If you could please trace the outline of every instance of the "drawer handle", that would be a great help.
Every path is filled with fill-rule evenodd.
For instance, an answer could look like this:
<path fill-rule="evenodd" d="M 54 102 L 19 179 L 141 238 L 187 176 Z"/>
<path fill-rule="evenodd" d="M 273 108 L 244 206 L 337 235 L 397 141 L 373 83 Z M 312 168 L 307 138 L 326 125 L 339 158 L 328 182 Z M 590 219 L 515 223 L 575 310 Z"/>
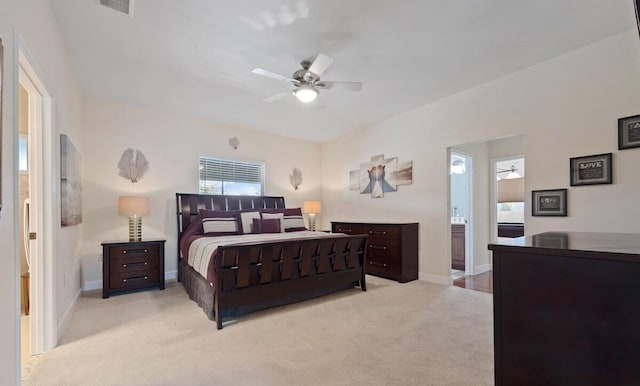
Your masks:
<path fill-rule="evenodd" d="M 352 232 L 352 229 L 340 228 L 338 228 L 338 231 L 341 232 Z"/>
<path fill-rule="evenodd" d="M 369 261 L 369 264 L 379 266 L 386 267 L 389 265 L 385 263 L 380 263 L 372 261 Z"/>
<path fill-rule="evenodd" d="M 125 268 L 129 266 L 133 267 L 140 266 L 146 266 L 149 264 L 146 262 L 142 262 L 140 263 L 132 263 L 122 264 L 122 267 Z"/>
<path fill-rule="evenodd" d="M 385 235 L 388 233 L 385 231 L 377 231 L 371 230 L 370 229 L 369 234 L 378 234 Z"/>
<path fill-rule="evenodd" d="M 147 253 L 148 251 L 148 249 L 142 249 L 144 250 L 138 249 L 133 249 L 131 250 L 125 250 L 124 249 L 123 254 L 132 253 L 141 253 L 139 252 Z"/>
<path fill-rule="evenodd" d="M 387 247 L 385 246 L 379 246 L 370 244 L 369 247 L 369 248 L 381 250 L 387 250 Z"/>
<path fill-rule="evenodd" d="M 145 280 L 145 281 L 148 280 L 148 276 L 142 276 L 138 277 L 128 278 L 123 278 L 122 281 L 126 283 L 128 281 Z"/>

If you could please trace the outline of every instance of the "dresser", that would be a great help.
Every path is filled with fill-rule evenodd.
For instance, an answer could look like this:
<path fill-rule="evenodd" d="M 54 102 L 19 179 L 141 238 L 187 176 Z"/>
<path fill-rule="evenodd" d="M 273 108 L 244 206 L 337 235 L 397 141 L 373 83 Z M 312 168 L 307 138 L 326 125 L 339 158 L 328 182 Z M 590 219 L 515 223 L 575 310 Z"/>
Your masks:
<path fill-rule="evenodd" d="M 368 240 L 365 273 L 396 280 L 402 283 L 418 279 L 418 223 L 372 223 L 350 222 L 332 222 L 332 232 L 350 234 L 368 234 Z"/>
<path fill-rule="evenodd" d="M 502 241 L 488 246 L 493 255 L 495 385 L 640 385 L 640 334 L 638 330 L 640 323 L 640 234 L 564 232 L 549 232 L 540 234 Z"/>
<path fill-rule="evenodd" d="M 147 240 L 138 242 L 115 241 L 102 243 L 103 251 L 103 298 L 107 298 L 112 294 L 153 287 L 157 287 L 161 290 L 165 289 L 164 270 L 164 248 L 165 240 Z"/>

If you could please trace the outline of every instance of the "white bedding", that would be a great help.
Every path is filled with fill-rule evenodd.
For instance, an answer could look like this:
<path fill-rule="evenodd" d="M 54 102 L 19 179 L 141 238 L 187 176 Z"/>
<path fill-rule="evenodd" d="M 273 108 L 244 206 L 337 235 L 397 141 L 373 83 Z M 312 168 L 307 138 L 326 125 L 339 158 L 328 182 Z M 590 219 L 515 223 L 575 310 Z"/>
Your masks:
<path fill-rule="evenodd" d="M 278 241 L 301 238 L 312 238 L 331 237 L 336 235 L 331 233 L 312 231 L 295 231 L 297 232 L 281 233 L 248 234 L 227 236 L 205 237 L 199 238 L 192 242 L 189 248 L 188 257 L 188 264 L 193 267 L 196 271 L 206 279 L 209 263 L 213 252 L 220 246 L 224 246 L 244 243 Z"/>

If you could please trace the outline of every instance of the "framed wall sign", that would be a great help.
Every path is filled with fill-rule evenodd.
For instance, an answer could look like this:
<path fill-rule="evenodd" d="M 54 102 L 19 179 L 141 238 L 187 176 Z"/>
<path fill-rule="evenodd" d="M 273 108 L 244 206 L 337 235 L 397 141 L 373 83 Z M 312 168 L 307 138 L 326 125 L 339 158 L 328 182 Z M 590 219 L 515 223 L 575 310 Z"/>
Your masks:
<path fill-rule="evenodd" d="M 618 119 L 618 149 L 620 150 L 637 147 L 640 147 L 640 115 L 636 115 Z"/>
<path fill-rule="evenodd" d="M 570 185 L 573 186 L 603 184 L 612 184 L 612 153 L 604 153 L 606 154 L 590 155 L 592 156 L 575 157 L 570 159 Z"/>
<path fill-rule="evenodd" d="M 532 191 L 532 216 L 567 216 L 567 189 L 556 189 L 552 190 L 536 190 Z"/>

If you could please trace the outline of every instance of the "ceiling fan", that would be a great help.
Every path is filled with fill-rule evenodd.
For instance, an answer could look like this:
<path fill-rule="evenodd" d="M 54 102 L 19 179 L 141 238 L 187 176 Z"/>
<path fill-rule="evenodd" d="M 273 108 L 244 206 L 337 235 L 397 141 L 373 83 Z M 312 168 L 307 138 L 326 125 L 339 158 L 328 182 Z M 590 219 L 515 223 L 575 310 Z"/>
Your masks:
<path fill-rule="evenodd" d="M 260 68 L 255 68 L 252 72 L 256 74 L 278 80 L 289 82 L 293 87 L 293 95 L 302 102 L 309 103 L 315 100 L 319 94 L 319 89 L 335 89 L 349 91 L 360 91 L 362 87 L 362 82 L 322 81 L 320 77 L 334 61 L 334 59 L 324 54 L 319 54 L 313 62 L 304 59 L 300 64 L 302 68 L 297 70 L 289 77 Z M 287 92 L 282 92 L 266 98 L 262 100 L 269 103 L 283 98 L 290 94 Z"/>

